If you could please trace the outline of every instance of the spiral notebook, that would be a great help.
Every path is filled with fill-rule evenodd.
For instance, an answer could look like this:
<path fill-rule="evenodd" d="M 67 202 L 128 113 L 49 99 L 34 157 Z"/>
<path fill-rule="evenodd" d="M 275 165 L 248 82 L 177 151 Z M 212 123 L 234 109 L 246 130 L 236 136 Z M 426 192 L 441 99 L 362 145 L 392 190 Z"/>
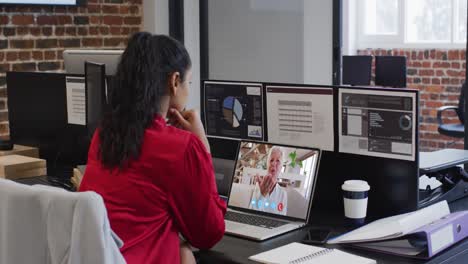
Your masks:
<path fill-rule="evenodd" d="M 331 249 L 316 247 L 299 243 L 291 243 L 284 246 L 268 251 L 249 257 L 250 260 L 268 264 L 326 264 L 335 263 L 358 264 L 372 264 L 377 262 L 375 260 L 366 258 L 351 254 L 335 249 Z"/>

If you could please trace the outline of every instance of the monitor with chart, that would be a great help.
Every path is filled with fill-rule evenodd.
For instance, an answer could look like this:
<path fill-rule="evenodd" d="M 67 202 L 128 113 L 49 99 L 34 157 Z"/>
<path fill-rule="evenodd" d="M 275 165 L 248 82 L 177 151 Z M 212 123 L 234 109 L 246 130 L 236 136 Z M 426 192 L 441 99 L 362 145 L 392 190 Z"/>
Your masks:
<path fill-rule="evenodd" d="M 221 138 L 238 139 L 264 140 L 264 133 L 263 92 L 263 85 L 260 83 L 234 82 L 206 81 L 203 84 L 203 97 L 205 125 L 206 131 L 208 136 Z"/>
<path fill-rule="evenodd" d="M 407 91 L 383 89 L 349 88 L 340 88 L 338 93 L 339 147 L 339 151 L 343 153 L 357 154 L 378 157 L 390 158 L 403 160 L 414 161 L 418 150 L 416 147 L 416 127 L 418 115 L 416 103 L 417 99 L 417 95 L 416 91 Z"/>
<path fill-rule="evenodd" d="M 333 97 L 333 88 L 329 87 L 310 86 L 272 85 L 266 84 L 266 91 L 267 133 L 269 142 L 284 144 L 290 144 L 300 146 L 317 147 L 323 150 L 334 151 L 334 125 L 333 118 L 334 114 Z"/>
<path fill-rule="evenodd" d="M 310 202 L 313 195 L 320 156 L 320 151 L 317 149 L 258 143 L 241 141 L 240 143 L 238 156 L 236 161 L 228 206 L 297 218 L 306 220 L 310 207 Z"/>

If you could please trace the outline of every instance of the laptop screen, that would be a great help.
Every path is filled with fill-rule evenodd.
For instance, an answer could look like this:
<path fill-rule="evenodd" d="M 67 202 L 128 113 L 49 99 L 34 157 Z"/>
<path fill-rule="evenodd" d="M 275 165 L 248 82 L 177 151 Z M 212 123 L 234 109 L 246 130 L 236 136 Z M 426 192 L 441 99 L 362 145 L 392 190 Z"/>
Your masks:
<path fill-rule="evenodd" d="M 253 210 L 273 214 L 302 219 L 306 219 L 313 193 L 314 187 L 316 180 L 316 174 L 320 153 L 319 149 L 303 148 L 241 141 L 235 167 L 228 205 L 234 207 Z"/>

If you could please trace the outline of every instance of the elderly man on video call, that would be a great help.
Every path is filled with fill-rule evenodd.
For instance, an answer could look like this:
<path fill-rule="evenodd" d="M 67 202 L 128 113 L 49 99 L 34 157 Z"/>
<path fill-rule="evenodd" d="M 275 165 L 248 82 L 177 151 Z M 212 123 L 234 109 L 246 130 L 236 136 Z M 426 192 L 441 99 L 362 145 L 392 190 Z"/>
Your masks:
<path fill-rule="evenodd" d="M 278 184 L 278 177 L 281 172 L 283 164 L 284 154 L 281 148 L 277 147 L 272 147 L 269 152 L 267 159 L 267 175 L 263 176 L 255 175 L 256 180 L 255 187 L 249 207 L 251 209 L 271 213 L 285 215 L 287 214 L 287 193 L 285 189 Z"/>

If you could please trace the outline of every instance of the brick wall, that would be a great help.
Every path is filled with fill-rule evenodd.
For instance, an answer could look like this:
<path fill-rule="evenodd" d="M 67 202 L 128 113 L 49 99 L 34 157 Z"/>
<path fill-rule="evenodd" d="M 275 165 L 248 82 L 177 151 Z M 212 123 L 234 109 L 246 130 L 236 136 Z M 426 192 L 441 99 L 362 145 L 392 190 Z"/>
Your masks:
<path fill-rule="evenodd" d="M 420 90 L 420 150 L 434 150 L 448 147 L 455 148 L 463 148 L 463 139 L 456 139 L 440 135 L 437 130 L 437 108 L 446 105 L 458 105 L 458 98 L 460 93 L 461 85 L 465 79 L 466 61 L 466 49 L 449 50 L 431 49 L 426 50 L 422 49 L 395 49 L 391 50 L 373 49 L 358 50 L 359 55 L 374 55 L 407 56 L 407 86 Z M 444 118 L 444 122 L 459 122 L 457 116 L 453 113 L 448 115 Z"/>
<path fill-rule="evenodd" d="M 120 48 L 125 47 L 126 41 L 131 33 L 139 31 L 142 26 L 142 0 L 87 0 L 87 5 L 80 7 L 38 6 L 0 6 L 0 136 L 8 135 L 9 130 L 7 121 L 8 117 L 6 99 L 6 81 L 5 72 L 10 71 L 63 71 L 63 63 L 62 54 L 64 49 L 77 48 Z"/>

